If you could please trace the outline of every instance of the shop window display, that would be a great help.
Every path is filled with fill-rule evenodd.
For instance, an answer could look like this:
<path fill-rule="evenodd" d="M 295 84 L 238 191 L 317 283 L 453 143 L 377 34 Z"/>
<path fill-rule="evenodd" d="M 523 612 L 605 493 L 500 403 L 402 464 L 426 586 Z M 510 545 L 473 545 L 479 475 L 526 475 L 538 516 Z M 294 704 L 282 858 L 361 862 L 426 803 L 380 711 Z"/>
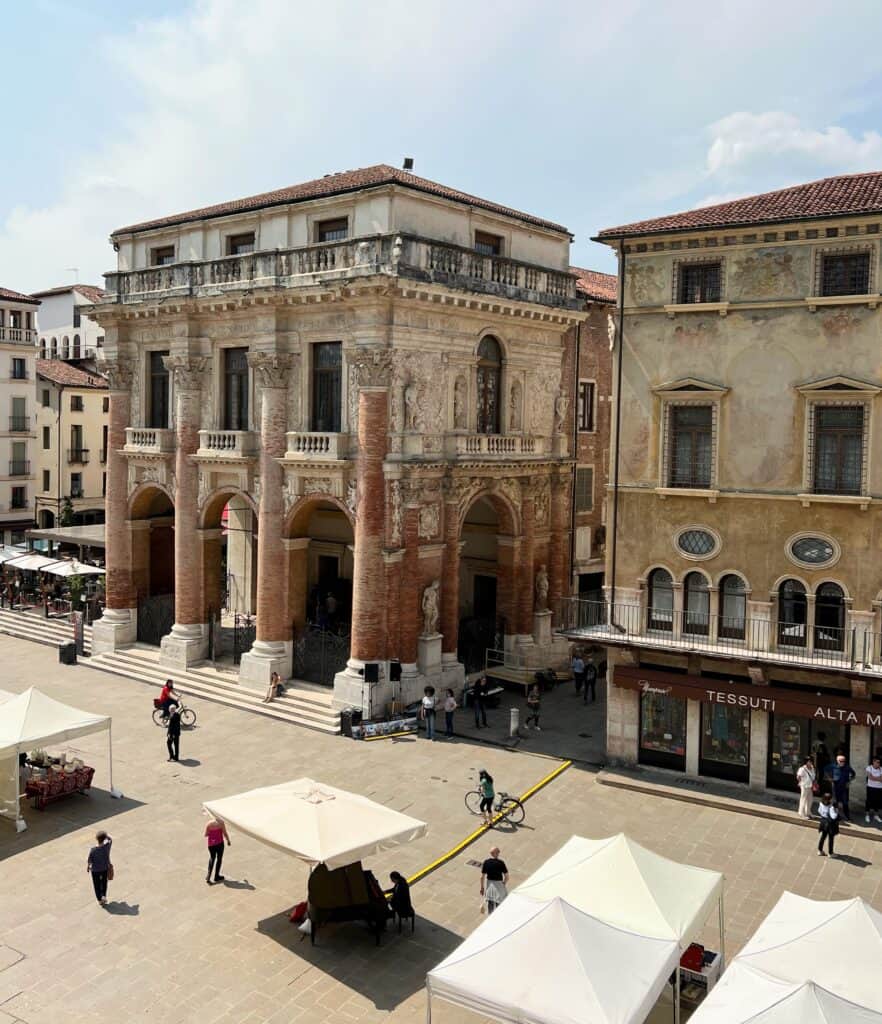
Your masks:
<path fill-rule="evenodd" d="M 645 692 L 641 696 L 640 737 L 640 761 L 644 763 L 685 770 L 686 734 L 686 699 Z"/>
<path fill-rule="evenodd" d="M 840 751 L 848 755 L 850 734 L 847 726 L 800 717 L 776 714 L 771 716 L 768 774 L 767 783 L 770 788 L 789 790 L 796 788 L 796 773 L 806 755 L 811 754 L 815 758 L 819 776 L 823 777 L 825 765 Z"/>
<path fill-rule="evenodd" d="M 700 759 L 700 774 L 742 781 L 747 781 L 749 769 L 750 751 L 750 710 L 719 704 L 702 704 L 702 729 Z"/>

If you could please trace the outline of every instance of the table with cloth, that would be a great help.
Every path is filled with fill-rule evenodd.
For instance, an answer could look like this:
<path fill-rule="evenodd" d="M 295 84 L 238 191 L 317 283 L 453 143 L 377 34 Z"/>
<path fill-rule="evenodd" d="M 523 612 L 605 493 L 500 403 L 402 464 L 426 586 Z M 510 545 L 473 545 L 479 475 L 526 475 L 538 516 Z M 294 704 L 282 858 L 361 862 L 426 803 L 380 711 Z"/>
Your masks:
<path fill-rule="evenodd" d="M 68 770 L 57 770 L 50 768 L 37 774 L 33 769 L 26 783 L 25 792 L 26 797 L 33 800 L 33 806 L 37 809 L 43 810 L 49 803 L 75 793 L 82 793 L 90 788 L 94 774 L 94 767 L 84 765 Z"/>

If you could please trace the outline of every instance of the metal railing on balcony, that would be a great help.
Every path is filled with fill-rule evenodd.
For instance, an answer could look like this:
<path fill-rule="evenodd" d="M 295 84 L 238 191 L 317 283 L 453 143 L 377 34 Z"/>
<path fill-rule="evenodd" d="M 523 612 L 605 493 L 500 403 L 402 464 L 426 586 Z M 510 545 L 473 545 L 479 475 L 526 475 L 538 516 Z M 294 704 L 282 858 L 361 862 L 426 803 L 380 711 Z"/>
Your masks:
<path fill-rule="evenodd" d="M 381 274 L 454 285 L 472 290 L 557 307 L 576 308 L 580 305 L 575 278 L 568 271 L 477 252 L 469 248 L 413 235 L 392 233 L 293 248 L 281 249 L 111 273 L 106 276 L 108 302 L 136 302 L 155 297 L 207 294 L 246 288 L 312 286 L 319 280 Z"/>
<path fill-rule="evenodd" d="M 27 416 L 11 416 L 9 419 L 9 428 L 10 432 L 28 432 L 30 429 L 30 418 Z"/>
<path fill-rule="evenodd" d="M 68 450 L 68 464 L 87 464 L 89 461 L 90 450 L 83 448 L 72 448 Z"/>
<path fill-rule="evenodd" d="M 696 611 L 676 611 L 670 607 L 647 607 L 619 604 L 611 608 L 607 602 L 564 597 L 558 607 L 557 630 L 571 637 L 600 642 L 705 654 L 709 656 L 742 657 L 765 661 L 881 673 L 880 634 L 845 627 L 789 622 L 775 622 L 743 616 L 725 616 Z"/>
<path fill-rule="evenodd" d="M 9 507 L 11 511 L 20 511 L 28 509 L 29 507 L 26 496 L 21 498 L 15 497 L 11 499 Z"/>
<path fill-rule="evenodd" d="M 30 460 L 9 460 L 9 476 L 25 476 L 30 475 Z"/>

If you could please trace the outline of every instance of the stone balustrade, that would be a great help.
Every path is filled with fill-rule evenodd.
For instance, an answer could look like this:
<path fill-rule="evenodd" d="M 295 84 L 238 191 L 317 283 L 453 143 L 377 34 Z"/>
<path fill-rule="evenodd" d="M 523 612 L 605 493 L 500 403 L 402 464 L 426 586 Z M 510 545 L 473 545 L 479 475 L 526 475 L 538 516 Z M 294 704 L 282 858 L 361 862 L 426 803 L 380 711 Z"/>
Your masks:
<path fill-rule="evenodd" d="M 406 234 L 386 234 L 288 249 L 280 249 L 106 274 L 107 302 L 134 303 L 163 297 L 212 295 L 241 289 L 310 287 L 320 283 L 374 275 L 399 276 L 552 307 L 579 308 L 575 277 L 565 270 L 544 267 L 500 256 L 487 256 L 466 247 Z"/>
<path fill-rule="evenodd" d="M 161 428 L 143 428 L 127 427 L 126 432 L 126 443 L 123 452 L 135 454 L 164 454 L 173 452 L 175 448 L 175 435 L 173 430 Z"/>
<path fill-rule="evenodd" d="M 448 435 L 446 446 L 448 458 L 466 459 L 485 459 L 540 456 L 545 454 L 544 439 L 531 436 L 514 435 L 478 434 L 458 435 Z"/>
<path fill-rule="evenodd" d="M 19 344 L 34 345 L 36 340 L 36 331 L 30 329 L 0 325 L 0 342 Z"/>
<path fill-rule="evenodd" d="M 348 457 L 349 447 L 349 435 L 340 433 L 318 432 L 288 432 L 286 458 L 297 460 L 343 460 Z"/>
<path fill-rule="evenodd" d="M 259 444 L 259 437 L 255 432 L 230 430 L 199 430 L 199 448 L 196 455 L 203 458 L 228 459 L 254 458 L 258 452 Z"/>

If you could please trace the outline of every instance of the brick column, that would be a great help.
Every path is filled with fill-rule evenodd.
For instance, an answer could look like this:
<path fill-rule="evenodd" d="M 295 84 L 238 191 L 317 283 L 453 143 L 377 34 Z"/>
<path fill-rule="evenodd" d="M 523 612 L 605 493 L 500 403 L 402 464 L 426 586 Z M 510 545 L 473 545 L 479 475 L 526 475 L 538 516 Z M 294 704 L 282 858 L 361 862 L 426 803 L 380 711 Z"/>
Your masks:
<path fill-rule="evenodd" d="M 422 586 L 419 559 L 419 545 L 418 528 L 419 506 L 407 506 L 404 511 L 403 524 L 403 542 L 404 552 L 401 573 L 399 617 L 400 629 L 399 656 L 404 673 L 416 673 L 418 648 L 418 636 L 422 631 L 422 615 L 421 608 Z"/>
<path fill-rule="evenodd" d="M 534 498 L 525 487 L 521 511 L 522 525 L 522 532 L 519 563 L 519 583 L 517 595 L 517 630 L 520 643 L 532 643 L 533 632 L 534 588 Z"/>
<path fill-rule="evenodd" d="M 127 521 L 128 483 L 127 460 L 121 453 L 126 441 L 126 428 L 130 425 L 133 370 L 130 361 L 121 359 L 103 364 L 110 386 L 109 419 L 107 446 L 106 528 L 106 578 L 106 604 L 104 615 L 93 626 L 93 652 L 98 653 L 114 650 L 134 642 L 137 634 L 137 600 L 132 573 L 132 543 Z"/>
<path fill-rule="evenodd" d="M 569 544 L 570 532 L 568 525 L 570 510 L 568 476 L 563 473 L 556 473 L 551 477 L 549 558 L 548 563 L 549 587 L 549 606 L 554 614 L 554 621 L 559 623 L 561 599 L 571 595 L 571 568 L 569 562 L 570 548 Z"/>
<path fill-rule="evenodd" d="M 176 449 L 175 474 L 176 480 L 174 538 L 175 564 L 175 621 L 171 631 L 161 642 L 160 662 L 165 665 L 184 668 L 207 657 L 207 626 L 203 618 L 201 566 L 201 547 L 198 526 L 198 468 L 191 459 L 198 449 L 201 414 L 201 387 L 206 358 L 181 354 L 164 357 L 165 366 L 173 376 L 175 399 Z"/>
<path fill-rule="evenodd" d="M 256 638 L 251 650 L 242 656 L 239 680 L 263 686 L 269 683 L 272 672 L 277 672 L 284 680 L 291 677 L 293 644 L 288 613 L 288 592 L 282 544 L 284 517 L 283 472 L 278 460 L 284 457 L 286 449 L 287 411 L 287 390 L 291 361 L 287 354 L 257 352 L 249 354 L 248 360 L 261 390 L 261 415 L 260 494 L 258 526 L 257 603 Z"/>
<path fill-rule="evenodd" d="M 445 544 L 442 567 L 441 608 L 442 662 L 456 662 L 458 655 L 458 641 L 460 582 L 460 559 L 461 547 L 459 535 L 459 507 L 457 502 L 446 502 L 444 509 L 444 534 Z"/>

